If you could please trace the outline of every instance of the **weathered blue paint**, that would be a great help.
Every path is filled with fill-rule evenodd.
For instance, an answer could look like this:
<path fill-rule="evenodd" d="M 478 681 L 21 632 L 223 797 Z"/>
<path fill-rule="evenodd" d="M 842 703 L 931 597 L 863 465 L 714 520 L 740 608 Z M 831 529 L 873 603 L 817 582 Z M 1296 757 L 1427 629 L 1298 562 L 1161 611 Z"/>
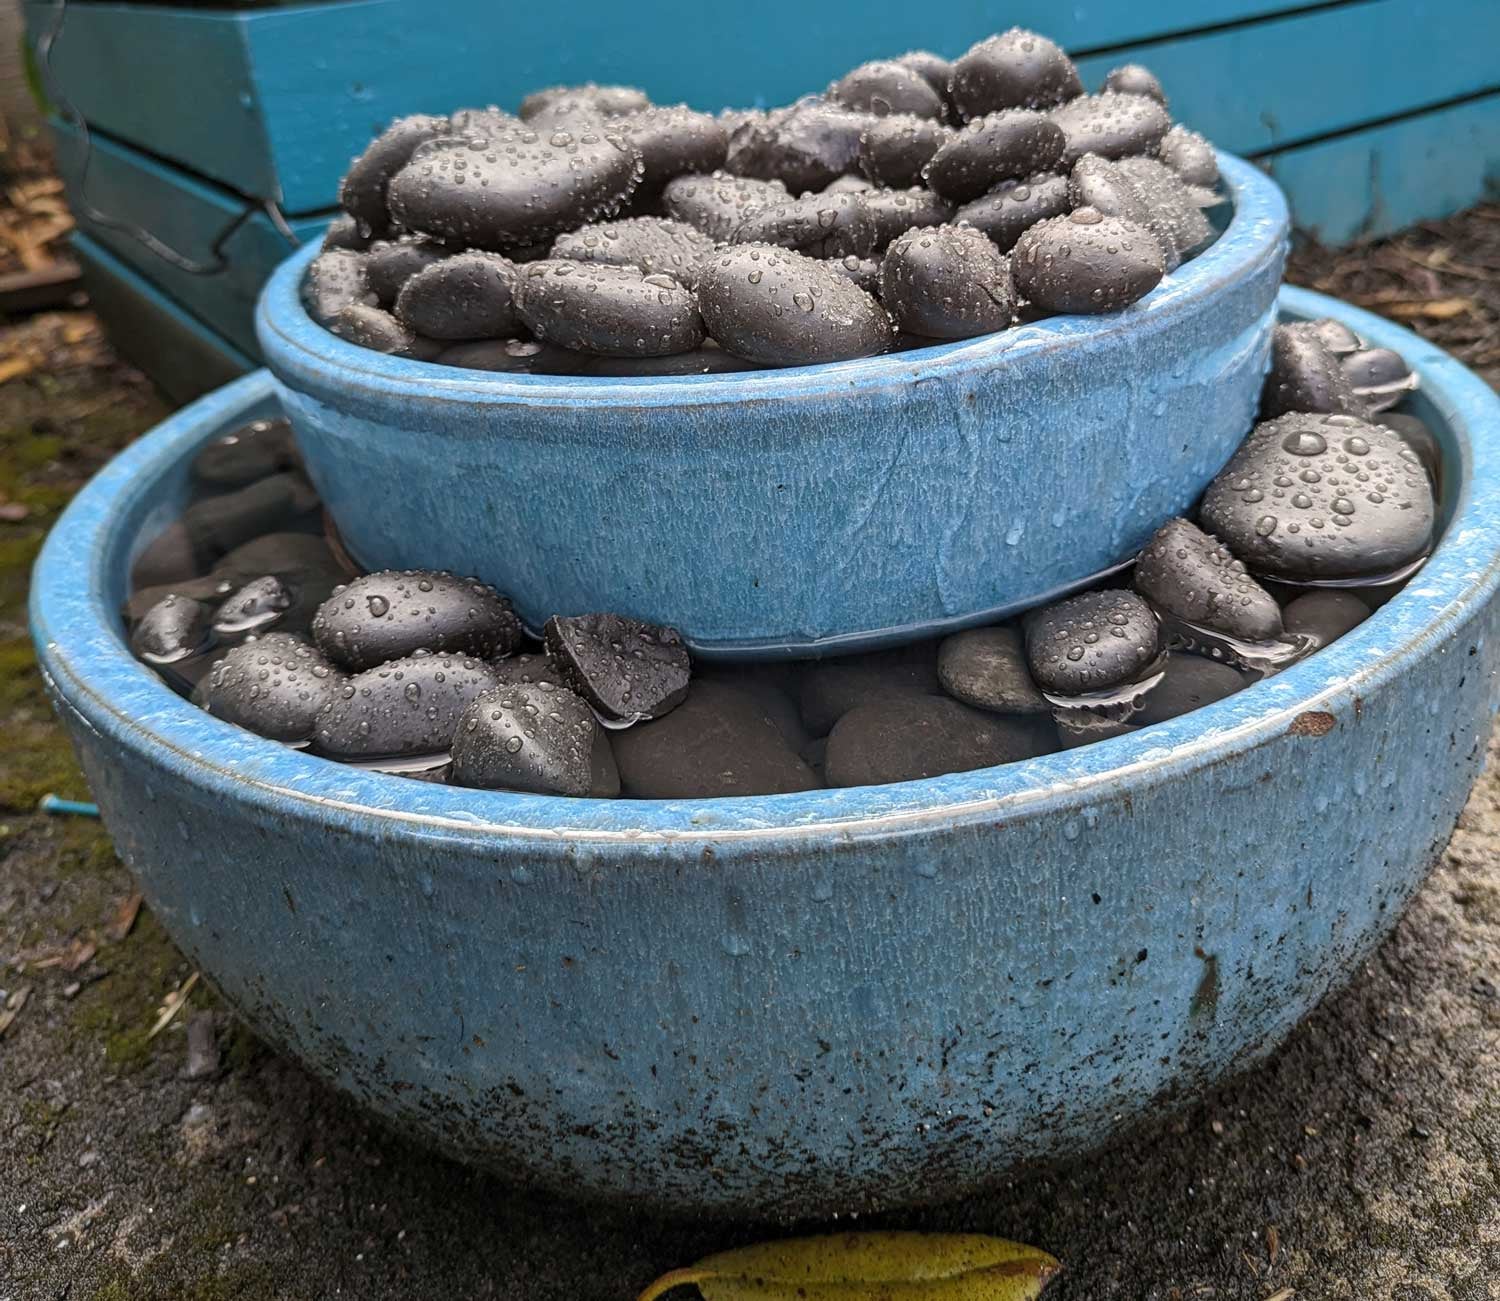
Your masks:
<path fill-rule="evenodd" d="M 1005 767 L 886 787 L 681 803 L 566 800 L 446 788 L 347 768 L 266 742 L 201 713 L 129 656 L 117 614 L 132 550 L 183 503 L 189 454 L 214 434 L 273 406 L 273 384 L 259 373 L 205 399 L 130 447 L 81 492 L 47 540 L 32 586 L 32 626 L 44 672 L 117 844 L 168 931 L 264 1035 L 400 1128 L 515 1180 L 693 1213 L 828 1214 L 959 1195 L 1000 1178 L 1016 1160 L 1091 1145 L 1144 1113 L 1187 1098 L 1272 1050 L 1329 989 L 1347 980 L 1387 932 L 1445 843 L 1482 761 L 1500 669 L 1500 401 L 1483 383 L 1429 344 L 1371 315 L 1292 289 L 1282 303 L 1297 316 L 1332 314 L 1413 362 L 1425 384 L 1416 409 L 1439 430 L 1448 469 L 1444 537 L 1425 569 L 1399 596 L 1331 648 L 1233 698 L 1137 734 Z"/>
<path fill-rule="evenodd" d="M 1033 27 L 1074 49 L 1095 49 L 1298 8 L 1285 0 L 1080 0 L 1063 7 L 1046 0 L 1015 0 L 1000 13 L 987 0 L 959 0 L 941 7 L 894 4 L 808 6 L 800 0 L 707 6 L 685 24 L 674 9 L 582 0 L 563 26 L 546 6 L 512 6 L 498 22 L 492 0 L 368 0 L 243 12 L 218 12 L 112 4 L 71 5 L 51 58 L 55 80 L 84 116 L 108 132 L 253 196 L 278 199 L 290 213 L 332 205 L 339 175 L 375 132 L 398 115 L 493 103 L 512 108 L 530 89 L 571 80 L 621 81 L 645 87 L 659 103 L 686 101 L 705 109 L 782 103 L 819 88 L 862 61 L 921 46 L 954 56 L 982 37 L 1011 24 Z M 54 0 L 31 0 L 24 8 L 32 44 L 52 29 L 58 10 Z"/>
<path fill-rule="evenodd" d="M 259 360 L 253 321 L 255 300 L 273 269 L 295 249 L 258 204 L 238 194 L 165 165 L 132 148 L 95 133 L 86 152 L 81 132 L 56 119 L 50 121 L 56 161 L 78 228 L 247 355 Z M 218 270 L 194 273 L 160 256 L 120 223 L 146 231 L 190 262 Z M 332 214 L 292 220 L 290 227 L 295 240 L 306 242 L 319 240 Z M 100 212 L 117 225 L 98 221 Z"/>
<path fill-rule="evenodd" d="M 117 351 L 151 377 L 168 396 L 180 402 L 189 401 L 250 371 L 254 363 L 231 343 L 190 315 L 135 271 L 87 236 L 76 232 L 70 238 L 71 247 L 80 264 L 90 305 L 102 320 Z"/>
<path fill-rule="evenodd" d="M 1131 556 L 1162 522 L 1191 503 L 1248 430 L 1262 379 L 1288 224 L 1283 198 L 1259 171 L 1226 155 L 1222 163 L 1237 209 L 1222 239 L 1126 312 L 1096 318 L 1060 317 L 975 340 L 834 365 L 667 381 L 492 375 L 383 356 L 344 342 L 309 319 L 297 293 L 311 250 L 290 260 L 269 283 L 257 316 L 262 350 L 300 437 L 308 469 L 352 554 L 372 569 L 432 566 L 481 577 L 510 594 L 533 627 L 552 614 L 614 609 L 677 627 L 698 651 L 772 654 L 896 641 L 921 628 L 964 626 L 1075 585 Z"/>
<path fill-rule="evenodd" d="M 1331 246 L 1384 235 L 1420 221 L 1440 218 L 1496 195 L 1500 188 L 1500 96 L 1499 92 L 1478 100 L 1268 156 L 1263 161 L 1274 178 L 1292 198 L 1297 228 Z"/>

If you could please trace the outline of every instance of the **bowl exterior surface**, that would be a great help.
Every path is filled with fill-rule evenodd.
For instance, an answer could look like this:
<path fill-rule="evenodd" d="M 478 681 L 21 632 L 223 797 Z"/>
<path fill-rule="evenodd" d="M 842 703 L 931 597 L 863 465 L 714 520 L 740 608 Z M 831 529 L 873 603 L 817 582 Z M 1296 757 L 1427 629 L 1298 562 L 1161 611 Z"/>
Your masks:
<path fill-rule="evenodd" d="M 1330 649 L 1221 703 L 1132 735 L 1006 767 L 899 785 L 752 799 L 674 803 L 565 800 L 445 788 L 349 769 L 249 736 L 179 700 L 127 654 L 115 616 L 133 540 L 180 501 L 186 453 L 273 396 L 262 374 L 205 399 L 129 449 L 80 494 L 48 541 L 33 586 L 32 621 L 44 671 L 116 842 L 170 933 L 262 1034 L 400 1128 L 518 1181 L 689 1212 L 818 1216 L 964 1195 L 1020 1161 L 1093 1145 L 1149 1110 L 1191 1096 L 1267 1052 L 1382 939 L 1444 845 L 1480 767 L 1497 694 L 1496 590 L 1500 560 L 1500 403 L 1480 381 L 1413 335 L 1316 296 L 1289 290 L 1284 302 L 1300 315 L 1337 314 L 1378 343 L 1401 348 L 1424 376 L 1423 414 L 1439 427 L 1454 483 L 1443 544 L 1405 591 Z"/>
<path fill-rule="evenodd" d="M 341 341 L 305 315 L 297 291 L 312 248 L 279 269 L 260 300 L 258 335 L 313 477 L 351 552 L 368 568 L 436 567 L 482 577 L 510 595 L 533 628 L 552 614 L 613 610 L 676 626 L 699 652 L 789 654 L 817 646 L 865 647 L 982 621 L 1071 588 L 1131 556 L 1160 524 L 1192 503 L 1249 429 L 1264 371 L 1287 234 L 1287 208 L 1274 183 L 1246 162 L 1222 157 L 1236 212 L 1222 238 L 1132 308 L 1103 318 L 1061 317 L 971 341 L 834 365 L 671 380 L 614 380 L 476 374 L 377 354 Z"/>

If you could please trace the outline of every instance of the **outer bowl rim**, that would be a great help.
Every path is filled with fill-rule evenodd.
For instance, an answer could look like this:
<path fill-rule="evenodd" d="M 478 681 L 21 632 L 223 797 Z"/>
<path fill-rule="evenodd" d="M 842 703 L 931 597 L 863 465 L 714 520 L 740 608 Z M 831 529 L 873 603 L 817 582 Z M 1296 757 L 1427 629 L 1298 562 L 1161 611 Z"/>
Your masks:
<path fill-rule="evenodd" d="M 772 796 L 681 801 L 583 800 L 437 786 L 350 768 L 260 738 L 211 717 L 171 691 L 129 654 L 114 612 L 101 596 L 101 567 L 119 554 L 118 522 L 190 445 L 274 389 L 264 371 L 244 378 L 175 415 L 123 452 L 80 492 L 52 529 L 33 574 L 29 614 L 41 664 L 55 697 L 84 723 L 136 752 L 163 756 L 176 775 L 230 801 L 252 801 L 285 816 L 337 822 L 357 834 L 471 839 L 488 846 L 519 840 L 534 854 L 567 852 L 573 845 L 672 846 L 695 855 L 706 845 L 794 848 L 803 838 L 866 838 L 1085 811 L 1091 801 L 1126 788 L 1176 780 L 1295 729 L 1306 713 L 1351 714 L 1362 696 L 1389 683 L 1492 597 L 1500 583 L 1500 397 L 1456 360 L 1402 328 L 1308 290 L 1283 289 L 1280 306 L 1297 317 L 1335 315 L 1374 343 L 1404 352 L 1457 441 L 1462 481 L 1444 537 L 1416 581 L 1336 644 L 1276 677 L 1218 703 L 1139 732 L 1016 764 L 901 784 Z"/>
<path fill-rule="evenodd" d="M 1276 183 L 1250 162 L 1219 151 L 1220 173 L 1235 205 L 1230 224 L 1217 241 L 1125 311 L 1098 316 L 1055 316 L 1042 322 L 976 338 L 844 362 L 724 374 L 671 377 L 532 376 L 465 370 L 381 354 L 345 341 L 312 320 L 300 302 L 303 271 L 321 246 L 312 243 L 283 261 L 262 290 L 256 312 L 257 335 L 270 368 L 294 388 L 346 402 L 352 390 L 423 403 L 629 406 L 634 408 L 783 400 L 910 384 L 917 379 L 961 375 L 1062 348 L 1092 349 L 1109 342 L 1132 343 L 1252 276 L 1266 262 L 1279 256 L 1291 222 L 1285 198 Z"/>

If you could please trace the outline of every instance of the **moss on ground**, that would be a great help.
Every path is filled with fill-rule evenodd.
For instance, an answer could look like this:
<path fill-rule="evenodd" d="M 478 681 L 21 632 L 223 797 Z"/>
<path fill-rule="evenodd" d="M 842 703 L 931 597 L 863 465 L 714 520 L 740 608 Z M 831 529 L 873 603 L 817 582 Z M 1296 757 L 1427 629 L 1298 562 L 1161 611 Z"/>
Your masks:
<path fill-rule="evenodd" d="M 73 1032 L 102 1040 L 106 1059 L 118 1069 L 129 1071 L 143 1067 L 163 1040 L 148 1038 L 165 996 L 191 972 L 189 965 L 148 910 L 143 908 L 128 939 L 107 949 L 102 957 L 110 976 L 85 988 L 70 1007 Z M 195 990 L 191 998 L 198 1007 L 204 999 Z"/>

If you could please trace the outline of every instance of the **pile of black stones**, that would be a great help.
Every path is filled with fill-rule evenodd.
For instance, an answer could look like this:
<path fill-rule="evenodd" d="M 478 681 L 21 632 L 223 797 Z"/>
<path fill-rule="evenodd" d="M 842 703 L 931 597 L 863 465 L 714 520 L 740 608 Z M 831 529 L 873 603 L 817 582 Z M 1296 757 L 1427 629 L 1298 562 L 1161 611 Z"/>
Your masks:
<path fill-rule="evenodd" d="M 767 794 L 902 781 L 1004 764 L 1152 726 L 1224 698 L 1322 648 L 1363 621 L 1419 568 L 1432 545 L 1440 464 L 1435 439 L 1417 415 L 1394 409 L 1417 384 L 1403 360 L 1329 320 L 1277 326 L 1258 424 L 1205 492 L 1194 517 L 1167 521 L 1128 567 L 1086 591 L 1007 622 L 877 653 L 786 663 L 694 663 L 676 631 L 613 612 L 556 615 L 532 636 L 500 593 L 478 580 L 430 571 L 359 573 L 328 529 L 285 421 L 263 419 L 208 443 L 192 464 L 199 497 L 140 554 L 125 612 L 134 653 L 213 716 L 333 760 L 457 785 L 572 796 L 680 799 Z"/>
<path fill-rule="evenodd" d="M 1118 312 L 1215 239 L 1206 211 L 1222 202 L 1214 150 L 1203 137 L 1171 121 L 1161 83 L 1141 65 L 1119 66 L 1089 95 L 1065 52 L 1045 37 L 1015 28 L 980 42 L 952 63 L 925 51 L 862 64 L 819 93 L 774 110 L 706 112 L 651 105 L 642 91 L 618 86 L 557 87 L 527 95 L 514 115 L 494 107 L 396 120 L 351 164 L 340 189 L 342 207 L 304 281 L 304 301 L 313 318 L 348 341 L 386 353 L 487 371 L 614 376 L 713 373 L 844 360 L 998 331 L 1052 314 Z"/>

